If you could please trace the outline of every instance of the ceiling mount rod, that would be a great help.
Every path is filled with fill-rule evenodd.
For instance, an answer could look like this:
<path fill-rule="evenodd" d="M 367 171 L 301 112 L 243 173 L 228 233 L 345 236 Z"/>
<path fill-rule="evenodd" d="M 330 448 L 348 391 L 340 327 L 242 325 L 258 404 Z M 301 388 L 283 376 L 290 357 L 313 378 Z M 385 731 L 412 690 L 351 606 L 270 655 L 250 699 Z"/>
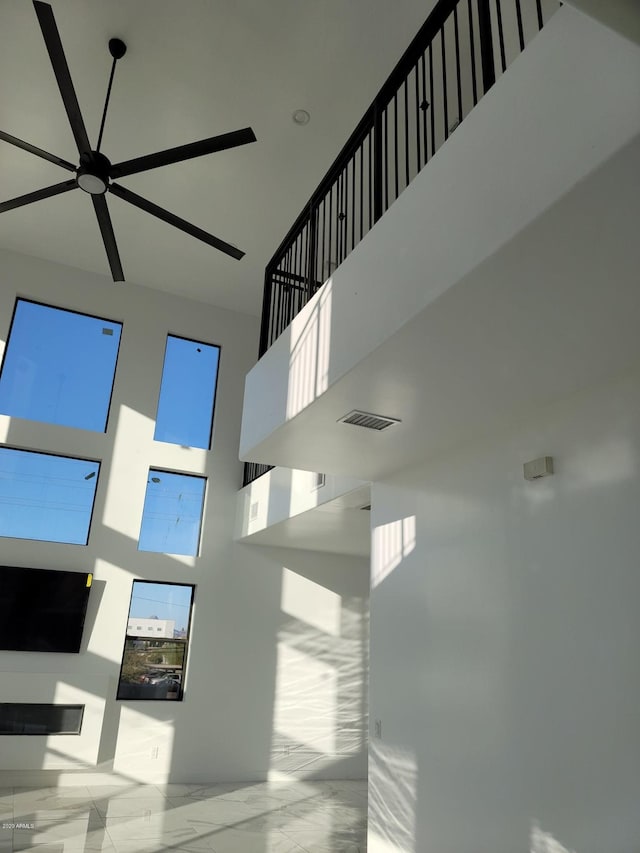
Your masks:
<path fill-rule="evenodd" d="M 117 60 L 121 58 L 125 55 L 127 49 L 125 43 L 121 40 L 117 38 L 113 38 L 109 40 L 109 51 L 113 57 L 113 61 L 109 80 L 105 103 L 101 122 L 96 151 L 100 151 L 101 144 L 106 117 Z"/>

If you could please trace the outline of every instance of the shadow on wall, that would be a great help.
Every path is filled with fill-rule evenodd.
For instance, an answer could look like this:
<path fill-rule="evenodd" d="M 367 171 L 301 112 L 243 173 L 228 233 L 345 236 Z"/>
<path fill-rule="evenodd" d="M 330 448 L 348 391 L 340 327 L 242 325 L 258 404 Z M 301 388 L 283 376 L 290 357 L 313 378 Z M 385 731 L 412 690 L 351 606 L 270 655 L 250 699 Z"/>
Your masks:
<path fill-rule="evenodd" d="M 368 559 L 290 549 L 250 546 L 269 560 L 281 578 L 281 610 L 277 636 L 277 654 L 270 778 L 366 778 L 368 637 Z"/>

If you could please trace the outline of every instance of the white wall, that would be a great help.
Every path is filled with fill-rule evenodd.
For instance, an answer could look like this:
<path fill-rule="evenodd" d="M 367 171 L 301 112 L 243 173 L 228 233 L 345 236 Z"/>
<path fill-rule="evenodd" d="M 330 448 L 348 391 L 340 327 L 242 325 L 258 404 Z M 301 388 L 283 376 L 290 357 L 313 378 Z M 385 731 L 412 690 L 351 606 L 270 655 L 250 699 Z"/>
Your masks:
<path fill-rule="evenodd" d="M 285 662 L 280 652 L 284 630 L 304 632 L 283 609 L 284 563 L 282 557 L 232 543 L 236 499 L 242 476 L 238 450 L 243 378 L 253 361 L 258 331 L 258 320 L 131 285 L 3 251 L 0 255 L 0 339 L 4 348 L 16 295 L 121 321 L 124 326 L 107 434 L 99 434 L 0 416 L 0 438 L 6 445 L 76 455 L 102 461 L 90 539 L 87 547 L 1 538 L 0 563 L 95 572 L 81 655 L 0 652 L 1 701 L 86 701 L 87 709 L 81 737 L 3 737 L 0 752 L 0 783 L 19 784 L 53 777 L 68 780 L 76 772 L 109 774 L 110 781 L 124 784 L 141 780 L 210 781 L 266 778 L 281 754 L 283 733 L 274 731 L 275 710 L 284 703 L 294 709 L 287 728 L 298 731 L 294 686 L 282 670 Z M 184 702 L 115 702 L 115 696 L 133 578 L 179 581 L 197 584 Z M 153 442 L 154 421 L 167 332 L 222 346 L 214 430 L 212 452 Z M 137 539 L 149 466 L 206 474 L 208 483 L 201 553 L 196 559 L 137 551 Z M 301 562 L 317 584 L 327 583 L 346 614 L 356 610 L 365 619 L 369 572 L 362 562 L 331 562 L 311 555 Z M 332 777 L 364 775 L 366 766 L 366 745 L 346 745 L 330 729 L 340 721 L 329 717 L 316 750 L 318 772 Z M 340 635 L 330 640 L 334 658 L 339 658 L 343 644 L 352 650 L 362 689 L 366 648 Z M 332 667 L 319 635 L 305 653 Z M 303 595 L 297 607 L 314 609 L 317 596 L 306 600 Z M 302 707 L 300 720 L 308 720 L 308 711 Z M 320 702 L 327 697 L 318 686 Z"/>
<path fill-rule="evenodd" d="M 531 412 L 527 422 L 372 486 L 373 523 L 370 716 L 382 722 L 382 738 L 372 738 L 370 756 L 370 852 L 505 853 L 546 850 L 551 835 L 562 849 L 583 853 L 636 853 L 640 836 L 640 739 L 638 735 L 640 622 L 638 618 L 640 531 L 640 372 L 635 370 L 543 410 Z M 522 463 L 545 454 L 554 456 L 555 476 L 530 483 L 523 480 Z"/>

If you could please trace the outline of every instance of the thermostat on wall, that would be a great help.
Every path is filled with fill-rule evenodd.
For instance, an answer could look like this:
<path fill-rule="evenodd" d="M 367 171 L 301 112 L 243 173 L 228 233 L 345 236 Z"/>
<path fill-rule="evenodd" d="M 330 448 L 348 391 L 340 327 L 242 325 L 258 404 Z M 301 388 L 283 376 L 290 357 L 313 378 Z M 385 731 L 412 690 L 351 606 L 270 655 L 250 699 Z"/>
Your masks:
<path fill-rule="evenodd" d="M 524 478 L 530 481 L 554 474 L 553 463 L 553 458 L 550 456 L 544 456 L 526 463 L 523 465 L 524 473 Z"/>

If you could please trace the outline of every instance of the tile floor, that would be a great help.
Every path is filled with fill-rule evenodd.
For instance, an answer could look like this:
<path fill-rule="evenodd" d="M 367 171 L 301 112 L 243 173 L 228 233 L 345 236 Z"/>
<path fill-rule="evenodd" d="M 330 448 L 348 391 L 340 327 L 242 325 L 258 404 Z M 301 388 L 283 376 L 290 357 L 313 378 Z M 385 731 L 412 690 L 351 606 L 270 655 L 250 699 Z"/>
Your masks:
<path fill-rule="evenodd" d="M 222 853 L 363 853 L 366 849 L 366 823 L 367 795 L 366 782 L 324 782 L 205 785 L 187 784 L 67 787 L 51 788 L 0 788 L 0 853 L 27 851 L 34 853 L 76 853 L 80 851 L 109 851 L 113 853 L 161 853 L 167 851 Z"/>

